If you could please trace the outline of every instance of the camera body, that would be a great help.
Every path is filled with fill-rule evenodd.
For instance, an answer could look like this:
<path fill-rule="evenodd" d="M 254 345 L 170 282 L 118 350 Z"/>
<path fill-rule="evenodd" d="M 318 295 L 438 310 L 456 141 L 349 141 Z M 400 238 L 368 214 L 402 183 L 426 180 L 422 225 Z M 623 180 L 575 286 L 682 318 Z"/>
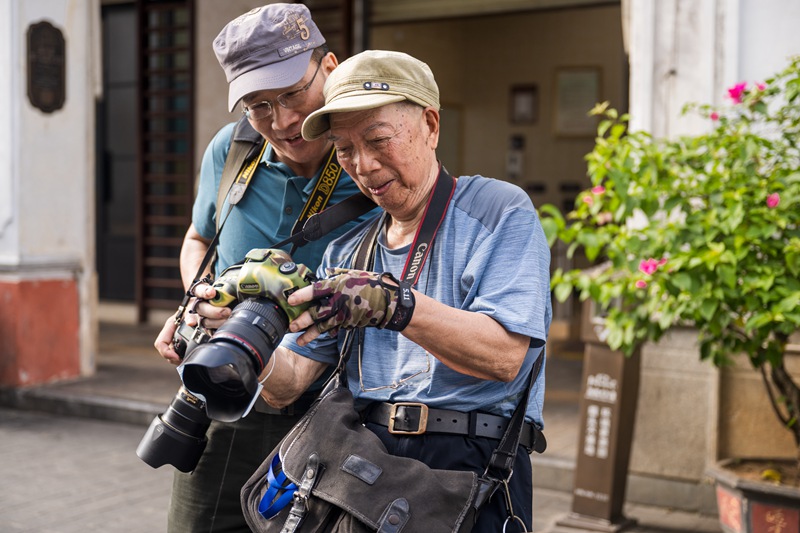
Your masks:
<path fill-rule="evenodd" d="M 173 341 L 176 350 L 183 360 L 179 368 L 183 385 L 173 401 L 163 414 L 156 416 L 137 449 L 137 455 L 153 468 L 169 463 L 185 473 L 194 469 L 206 445 L 205 433 L 212 419 L 231 423 L 246 414 L 255 402 L 261 387 L 258 377 L 288 329 L 288 324 L 311 305 L 290 306 L 287 300 L 292 293 L 315 280 L 313 272 L 304 265 L 294 263 L 288 253 L 278 249 L 253 249 L 247 254 L 244 263 L 227 268 L 213 284 L 217 295 L 209 302 L 218 307 L 228 306 L 233 309 L 230 318 L 213 333 L 200 326 L 190 327 L 180 314 L 176 319 L 178 325 Z"/>
<path fill-rule="evenodd" d="M 266 298 L 276 303 L 291 321 L 298 317 L 310 305 L 290 306 L 287 301 L 289 295 L 300 288 L 308 285 L 316 279 L 313 272 L 303 264 L 294 263 L 288 253 L 278 249 L 254 249 L 247 253 L 244 263 L 228 267 L 212 285 L 217 294 L 208 302 L 218 307 L 234 307 L 242 300 L 257 298 Z M 208 342 L 213 337 L 207 330 L 199 325 L 192 328 L 183 319 L 178 326 L 173 341 L 174 350 L 183 358 L 201 344 Z"/>

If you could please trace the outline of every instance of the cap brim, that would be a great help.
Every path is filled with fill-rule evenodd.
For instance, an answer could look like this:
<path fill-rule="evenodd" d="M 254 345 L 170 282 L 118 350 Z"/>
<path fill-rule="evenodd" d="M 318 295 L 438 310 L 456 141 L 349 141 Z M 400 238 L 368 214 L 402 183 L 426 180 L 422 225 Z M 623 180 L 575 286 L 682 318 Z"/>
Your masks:
<path fill-rule="evenodd" d="M 228 103 L 229 111 L 233 111 L 240 100 L 249 93 L 260 91 L 287 88 L 300 81 L 306 72 L 313 53 L 313 49 L 296 56 L 245 72 L 230 82 Z"/>
<path fill-rule="evenodd" d="M 302 135 L 304 139 L 309 140 L 317 139 L 330 129 L 330 114 L 371 109 L 406 100 L 403 95 L 369 92 L 364 92 L 337 99 L 309 115 L 304 122 L 302 128 Z"/>

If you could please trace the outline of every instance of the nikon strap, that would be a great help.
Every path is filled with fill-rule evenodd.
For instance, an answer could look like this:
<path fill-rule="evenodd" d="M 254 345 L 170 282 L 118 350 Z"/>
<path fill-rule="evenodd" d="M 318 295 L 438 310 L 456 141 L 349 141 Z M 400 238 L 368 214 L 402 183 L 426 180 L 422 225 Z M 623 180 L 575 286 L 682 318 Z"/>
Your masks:
<path fill-rule="evenodd" d="M 315 214 L 320 212 L 326 207 L 341 176 L 342 172 L 342 168 L 338 163 L 336 156 L 336 149 L 332 148 L 325 165 L 315 186 L 300 215 L 292 228 L 291 233 L 293 235 L 302 229 L 309 218 Z"/>
<path fill-rule="evenodd" d="M 236 124 L 232 137 L 231 144 L 223 169 L 217 196 L 216 211 L 217 232 L 221 231 L 224 221 L 230 213 L 232 206 L 237 204 L 242 198 L 255 173 L 256 168 L 261 161 L 268 145 L 263 136 L 254 129 L 244 115 Z M 303 231 L 308 220 L 327 207 L 343 171 L 337 160 L 335 147 L 330 153 L 315 186 L 291 230 L 292 237 Z M 290 255 L 294 253 L 299 246 L 315 239 L 306 237 L 288 241 L 293 243 Z M 223 217 L 223 207 L 228 204 L 228 209 Z"/>

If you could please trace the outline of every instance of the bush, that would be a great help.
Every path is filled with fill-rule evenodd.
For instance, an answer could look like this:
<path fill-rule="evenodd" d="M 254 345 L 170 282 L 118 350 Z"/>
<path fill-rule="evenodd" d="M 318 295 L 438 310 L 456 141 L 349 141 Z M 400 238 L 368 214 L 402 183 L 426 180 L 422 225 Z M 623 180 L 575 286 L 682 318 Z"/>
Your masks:
<path fill-rule="evenodd" d="M 740 83 L 728 90 L 728 106 L 688 105 L 686 111 L 699 114 L 710 121 L 707 133 L 673 139 L 657 139 L 643 131 L 629 131 L 627 117 L 601 103 L 592 112 L 602 117 L 594 150 L 586 156 L 592 188 L 579 194 L 574 210 L 564 217 L 554 205 L 541 206 L 540 215 L 551 246 L 558 240 L 567 244 L 569 257 L 579 251 L 598 266 L 589 270 L 554 271 L 552 286 L 556 299 L 564 301 L 577 291 L 582 301 L 590 297 L 605 316 L 603 338 L 611 348 L 629 354 L 646 341 L 656 341 L 672 326 L 684 324 L 697 328 L 701 356 L 719 367 L 728 364 L 733 355 L 745 353 L 754 367 L 761 371 L 779 418 L 791 429 L 800 447 L 800 424 L 794 423 L 800 411 L 800 390 L 785 370 L 783 358 L 789 338 L 800 326 L 800 164 L 800 56 L 792 59 L 784 70 L 760 84 Z"/>

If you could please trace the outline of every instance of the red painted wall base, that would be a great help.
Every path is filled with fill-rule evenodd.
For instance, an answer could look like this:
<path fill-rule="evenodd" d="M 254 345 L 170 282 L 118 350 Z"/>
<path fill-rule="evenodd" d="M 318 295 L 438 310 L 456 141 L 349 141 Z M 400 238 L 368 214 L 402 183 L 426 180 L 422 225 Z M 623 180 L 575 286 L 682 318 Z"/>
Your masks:
<path fill-rule="evenodd" d="M 45 383 L 79 376 L 80 371 L 79 329 L 80 325 L 78 292 L 76 280 L 26 280 L 22 281 L 0 281 L 0 386 L 25 386 Z"/>

